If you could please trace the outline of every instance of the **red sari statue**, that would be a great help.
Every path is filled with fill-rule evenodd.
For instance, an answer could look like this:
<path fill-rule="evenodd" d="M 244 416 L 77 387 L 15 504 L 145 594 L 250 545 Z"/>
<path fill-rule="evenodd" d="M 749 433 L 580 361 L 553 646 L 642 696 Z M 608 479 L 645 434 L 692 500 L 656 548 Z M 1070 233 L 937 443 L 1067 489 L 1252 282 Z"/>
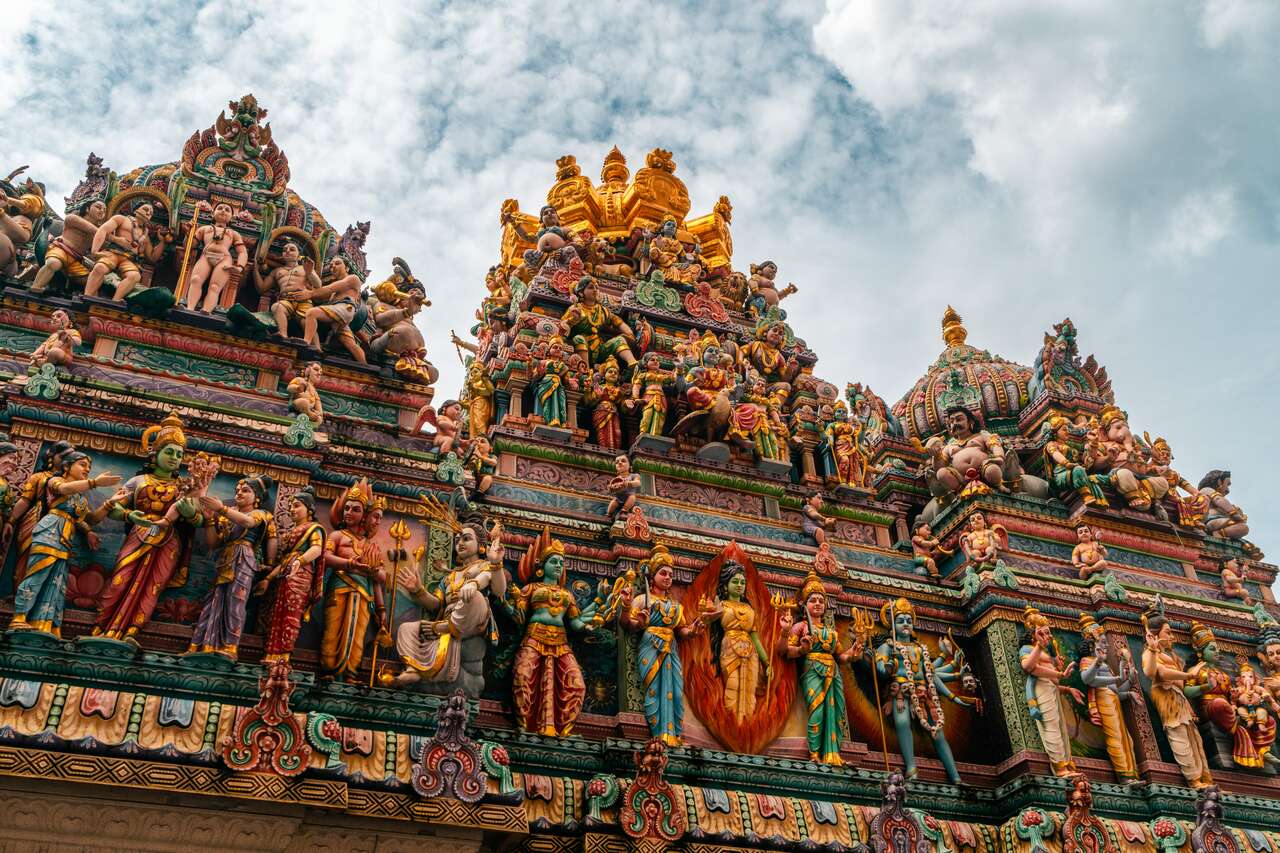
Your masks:
<path fill-rule="evenodd" d="M 315 519 L 315 495 L 308 489 L 304 489 L 293 496 L 288 510 L 294 526 L 279 534 L 281 554 L 276 565 L 255 587 L 254 594 L 264 594 L 272 580 L 276 581 L 263 657 L 264 662 L 288 662 L 296 644 L 302 623 L 312 606 L 321 596 L 324 576 L 322 559 L 326 542 L 326 530 Z"/>

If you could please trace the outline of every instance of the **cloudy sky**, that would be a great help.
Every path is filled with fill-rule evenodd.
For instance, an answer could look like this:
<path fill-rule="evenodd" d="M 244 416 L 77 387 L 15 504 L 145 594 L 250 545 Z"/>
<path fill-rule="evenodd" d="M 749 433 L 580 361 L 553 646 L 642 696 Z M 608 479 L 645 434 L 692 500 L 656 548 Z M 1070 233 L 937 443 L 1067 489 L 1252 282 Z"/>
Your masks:
<path fill-rule="evenodd" d="M 185 139 L 245 91 L 257 95 L 292 166 L 292 186 L 340 228 L 358 218 L 374 221 L 367 247 L 376 276 L 401 254 L 427 282 L 435 304 L 425 320 L 431 357 L 443 368 L 442 393 L 454 393 L 461 375 L 447 332 L 469 328 L 486 267 L 497 259 L 499 205 L 508 196 L 536 211 L 553 179 L 555 158 L 572 152 L 593 179 L 606 152 L 617 143 L 636 169 L 654 146 L 672 150 L 697 215 L 726 193 L 734 204 L 735 266 L 770 257 L 801 291 L 787 302 L 795 329 L 819 354 L 824 379 L 867 382 L 892 404 L 940 352 L 939 317 L 948 302 L 964 315 L 972 343 L 1029 365 L 1050 325 L 1069 315 L 1079 327 L 1081 347 L 1106 365 L 1135 428 L 1168 437 L 1181 472 L 1196 482 L 1209 467 L 1235 471 L 1234 497 L 1252 514 L 1253 538 L 1265 549 L 1280 549 L 1280 515 L 1269 508 L 1270 486 L 1280 478 L 1274 423 L 1278 414 L 1275 271 L 1280 268 L 1280 94 L 1280 6 L 1270 0 L 919 0 L 796 1 L 745 16 L 741 4 L 620 3 L 616 4 L 446 3 L 31 3 L 9 0 L 0 37 L 0 169 L 26 164 L 57 198 L 73 188 L 91 149 L 117 170 L 176 159 Z"/>

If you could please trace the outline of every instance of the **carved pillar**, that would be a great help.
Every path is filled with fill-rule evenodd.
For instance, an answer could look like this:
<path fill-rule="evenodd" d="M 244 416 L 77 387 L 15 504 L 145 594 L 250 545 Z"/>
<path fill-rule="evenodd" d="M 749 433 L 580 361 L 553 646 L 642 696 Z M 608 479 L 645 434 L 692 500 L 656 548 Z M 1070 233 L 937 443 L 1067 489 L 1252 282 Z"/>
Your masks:
<path fill-rule="evenodd" d="M 985 633 L 988 640 L 990 655 L 995 675 L 1002 714 L 1009 736 L 1012 754 L 1026 750 L 1043 751 L 1043 746 L 1026 706 L 1025 695 L 1025 676 L 1019 662 L 1019 625 L 1013 622 L 998 620 L 990 624 Z"/>
<path fill-rule="evenodd" d="M 566 404 L 567 426 L 571 429 L 578 429 L 579 425 L 579 407 L 582 397 L 582 392 L 566 388 Z"/>
<path fill-rule="evenodd" d="M 514 417 L 519 418 L 524 417 L 523 406 L 523 392 L 527 383 L 523 381 L 519 381 L 512 379 L 508 384 L 507 390 L 509 395 L 509 408 L 507 413 Z"/>

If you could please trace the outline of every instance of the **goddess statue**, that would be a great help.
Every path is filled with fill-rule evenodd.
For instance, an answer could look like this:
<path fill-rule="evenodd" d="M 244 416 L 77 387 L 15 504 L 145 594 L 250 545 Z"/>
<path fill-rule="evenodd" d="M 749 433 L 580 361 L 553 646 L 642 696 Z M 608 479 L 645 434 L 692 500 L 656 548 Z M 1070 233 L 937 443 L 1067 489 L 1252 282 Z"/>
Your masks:
<path fill-rule="evenodd" d="M 111 518 L 128 522 L 129 528 L 117 557 L 111 581 L 103 593 L 93 635 L 133 642 L 136 634 L 149 620 L 165 587 L 179 587 L 185 583 L 190 549 L 191 523 L 196 521 L 196 506 L 185 502 L 177 508 L 186 523 L 174 526 L 158 524 L 182 495 L 178 474 L 183 464 L 187 442 L 180 419 L 172 413 L 159 424 L 147 428 L 142 435 L 141 446 L 148 459 L 145 472 L 129 480 L 112 500 Z"/>
<path fill-rule="evenodd" d="M 739 722 L 751 718 L 757 702 L 757 689 L 772 680 L 772 667 L 770 658 L 757 632 L 755 611 L 745 598 L 747 583 L 745 567 L 732 560 L 725 560 L 720 569 L 715 598 L 702 613 L 710 625 L 712 654 L 717 663 L 723 687 L 723 703 Z M 765 677 L 764 683 L 759 682 L 762 669 Z"/>
<path fill-rule="evenodd" d="M 17 540 L 14 568 L 14 583 L 19 584 L 26 573 L 31 543 L 35 524 L 49 511 L 48 494 L 45 489 L 48 480 L 61 471 L 61 458 L 75 449 L 71 442 L 57 441 L 44 450 L 44 462 L 22 484 L 12 504 L 8 509 L 0 544 L 0 556 L 5 551 L 16 530 Z"/>
<path fill-rule="evenodd" d="M 740 348 L 738 356 L 739 369 L 744 373 L 754 372 L 761 376 L 769 384 L 786 383 L 788 391 L 800 369 L 799 363 L 792 357 L 788 358 L 783 354 L 782 349 L 786 341 L 786 325 L 780 321 L 761 323 L 756 329 L 756 338 Z"/>
<path fill-rule="evenodd" d="M 828 455 L 834 474 L 835 484 L 858 488 L 866 487 L 868 481 L 869 461 L 860 439 L 859 425 L 849 420 L 847 409 L 843 401 L 837 400 L 831 411 L 831 416 L 823 431 L 820 451 Z"/>
<path fill-rule="evenodd" d="M 1173 648 L 1173 634 L 1168 621 L 1162 612 L 1149 612 L 1143 618 L 1145 629 L 1145 647 L 1142 659 L 1144 673 L 1151 682 L 1151 699 L 1161 718 L 1170 748 L 1188 784 L 1197 789 L 1214 785 L 1203 744 L 1196 725 L 1196 715 L 1187 697 L 1198 697 L 1203 690 L 1203 686 L 1192 683 L 1196 676 L 1185 670 L 1185 665 Z"/>
<path fill-rule="evenodd" d="M 96 550 L 99 541 L 91 528 L 106 517 L 120 497 L 119 492 L 95 509 L 90 509 L 84 494 L 101 486 L 114 486 L 123 481 L 121 477 L 108 473 L 90 477 L 92 462 L 86 454 L 72 450 L 58 457 L 57 468 L 43 483 L 45 511 L 32 529 L 27 567 L 15 593 L 13 618 L 9 629 L 34 629 L 59 637 L 64 612 L 71 553 L 77 532 L 84 535 L 91 549 Z"/>
<path fill-rule="evenodd" d="M 216 574 L 214 584 L 205 601 L 194 629 L 188 653 L 213 653 L 236 659 L 245 621 L 247 603 L 259 566 L 269 566 L 275 564 L 278 541 L 276 524 L 272 513 L 264 508 L 274 482 L 270 475 L 247 476 L 237 483 L 233 506 L 218 505 L 213 524 L 204 528 L 207 537 L 217 543 L 215 555 Z"/>
<path fill-rule="evenodd" d="M 619 381 L 620 374 L 618 364 L 611 357 L 599 365 L 585 394 L 586 402 L 591 406 L 592 420 L 595 432 L 596 443 L 605 448 L 616 450 L 622 447 L 621 417 L 618 407 L 625 393 Z"/>
<path fill-rule="evenodd" d="M 487 433 L 493 417 L 493 403 L 495 392 L 495 387 L 487 372 L 485 365 L 479 358 L 470 357 L 467 364 L 462 400 L 466 407 L 467 417 L 467 434 L 472 440 Z"/>
<path fill-rule="evenodd" d="M 629 587 L 622 590 L 623 607 L 619 610 L 618 619 L 626 629 L 642 632 L 638 660 L 644 696 L 644 711 L 652 736 L 669 746 L 681 746 L 683 727 L 683 671 L 676 639 L 686 637 L 706 627 L 702 614 L 687 619 L 683 606 L 670 597 L 674 576 L 674 559 L 663 544 L 654 546 L 649 558 L 640 564 L 646 591 L 632 600 Z"/>
<path fill-rule="evenodd" d="M 496 522 L 490 532 L 479 518 L 460 523 L 454 538 L 455 567 L 428 590 L 414 572 L 407 573 L 406 592 L 425 609 L 424 618 L 403 623 L 397 628 L 395 643 L 405 668 L 398 676 L 385 671 L 378 676 L 384 686 L 403 686 L 426 682 L 450 685 L 458 682 L 463 674 L 463 647 L 470 639 L 483 637 L 491 629 L 492 619 L 489 599 L 502 600 L 507 592 L 507 575 L 503 568 L 502 526 Z M 434 619 L 425 618 L 428 612 Z"/>
<path fill-rule="evenodd" d="M 649 241 L 647 254 L 653 268 L 661 273 L 666 283 L 692 286 L 702 277 L 703 269 L 700 263 L 688 257 L 683 244 L 677 235 L 677 222 L 672 216 L 667 215 Z"/>
<path fill-rule="evenodd" d="M 1021 666 L 1026 676 L 1025 692 L 1028 708 L 1056 776 L 1071 776 L 1078 772 L 1071 754 L 1071 736 L 1066 722 L 1072 714 L 1064 694 L 1083 704 L 1085 696 L 1078 690 L 1061 683 L 1075 668 L 1075 662 L 1068 663 L 1058 650 L 1047 619 L 1035 608 L 1028 605 L 1024 612 L 1024 622 L 1029 642 L 1023 645 L 1019 652 Z"/>
<path fill-rule="evenodd" d="M 1109 504 L 1102 490 L 1102 484 L 1108 480 L 1105 476 L 1089 473 L 1082 452 L 1070 444 L 1071 424 L 1066 417 L 1058 415 L 1050 418 L 1049 427 L 1053 437 L 1044 447 L 1045 467 L 1050 474 L 1050 484 L 1060 497 L 1072 491 L 1078 492 L 1086 506 L 1108 507 Z"/>
<path fill-rule="evenodd" d="M 1082 680 L 1088 688 L 1088 705 L 1091 721 L 1102 729 L 1109 758 L 1118 779 L 1126 785 L 1140 782 L 1133 741 L 1125 722 L 1121 703 L 1133 696 L 1136 685 L 1134 668 L 1126 645 L 1122 642 L 1116 644 L 1115 649 L 1119 672 L 1113 671 L 1107 660 L 1112 649 L 1111 639 L 1102 627 L 1089 614 L 1081 613 L 1079 623 L 1083 640 L 1079 648 L 1079 669 Z"/>
<path fill-rule="evenodd" d="M 534 373 L 537 378 L 534 401 L 535 414 L 549 427 L 562 427 L 568 422 L 567 397 L 566 388 L 576 390 L 579 386 L 579 379 L 565 360 L 565 349 L 561 337 L 554 336 L 547 341 L 545 357 L 536 360 Z"/>
<path fill-rule="evenodd" d="M 508 588 L 515 617 L 525 630 L 512 670 L 514 706 L 518 725 L 526 731 L 553 737 L 569 735 L 581 710 L 586 691 L 581 669 L 568 642 L 566 627 L 582 632 L 594 631 L 595 601 L 580 610 L 574 595 L 564 585 L 564 545 L 545 530 L 521 559 L 519 574 L 522 586 Z M 532 579 L 535 567 L 539 573 L 537 581 Z"/>
<path fill-rule="evenodd" d="M 888 680 L 890 693 L 885 713 L 891 716 L 902 754 L 907 778 L 915 778 L 917 771 L 914 748 L 913 721 L 929 736 L 950 782 L 960 784 L 960 778 L 951 748 L 945 736 L 945 717 L 941 701 L 942 697 L 962 707 L 972 707 L 976 701 L 954 692 L 949 685 L 966 677 L 966 671 L 959 654 L 933 656 L 932 652 L 917 638 L 914 628 L 915 611 L 913 606 L 905 597 L 883 604 L 880 610 L 880 623 L 891 632 L 875 651 L 873 662 L 880 677 Z"/>
<path fill-rule="evenodd" d="M 1189 688 L 1198 688 L 1198 708 L 1201 718 L 1210 721 L 1214 728 L 1232 741 L 1231 754 L 1235 765 L 1248 768 L 1263 767 L 1264 757 L 1275 738 L 1274 726 L 1267 734 L 1239 724 L 1236 706 L 1232 698 L 1233 688 L 1231 676 L 1219 666 L 1220 652 L 1215 636 L 1210 628 L 1193 620 L 1191 627 L 1192 646 L 1199 658 L 1188 671 Z"/>
<path fill-rule="evenodd" d="M 325 529 L 316 519 L 315 494 L 308 488 L 295 493 L 291 498 L 288 510 L 292 526 L 279 534 L 280 553 L 276 562 L 254 588 L 254 594 L 261 595 L 275 582 L 274 596 L 271 601 L 263 659 L 264 664 L 286 663 L 290 661 L 304 618 L 322 594 L 324 573 L 320 562 L 324 554 L 327 535 Z"/>
<path fill-rule="evenodd" d="M 864 648 L 857 642 L 845 649 L 827 613 L 828 601 L 825 587 L 816 572 L 811 569 L 801 589 L 801 598 L 805 619 L 790 625 L 790 611 L 784 609 L 780 615 L 786 639 L 779 651 L 788 658 L 804 658 L 801 684 L 808 713 L 806 737 L 810 761 L 841 766 L 840 745 L 847 738 L 848 728 L 841 665 L 862 654 Z"/>

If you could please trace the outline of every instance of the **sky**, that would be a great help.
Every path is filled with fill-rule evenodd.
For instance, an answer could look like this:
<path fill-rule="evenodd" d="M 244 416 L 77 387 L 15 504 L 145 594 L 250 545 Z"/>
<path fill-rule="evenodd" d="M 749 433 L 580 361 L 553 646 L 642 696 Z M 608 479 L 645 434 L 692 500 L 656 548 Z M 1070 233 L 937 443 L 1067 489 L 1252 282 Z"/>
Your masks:
<path fill-rule="evenodd" d="M 636 2 L 564 4 L 243 2 L 83 3 L 8 1 L 0 50 L 0 169 L 27 165 L 55 199 L 71 192 L 92 149 L 118 171 L 177 159 L 184 141 L 245 92 L 256 94 L 291 165 L 291 186 L 340 229 L 360 218 L 374 223 L 366 248 L 377 281 L 397 254 L 408 260 L 435 302 L 422 319 L 444 397 L 456 394 L 462 375 L 448 332 L 466 333 L 499 247 L 498 210 L 505 197 L 536 213 L 554 179 L 556 157 L 570 152 L 594 181 L 606 151 L 618 144 L 634 171 L 655 146 L 671 150 L 698 216 L 724 194 L 732 198 L 735 268 L 769 258 L 800 291 L 785 303 L 793 327 L 819 355 L 818 375 L 832 382 L 867 382 L 892 405 L 941 352 L 940 316 L 948 303 L 964 316 L 971 344 L 1030 365 L 1048 328 L 1069 315 L 1078 326 L 1080 347 L 1105 365 L 1135 431 L 1168 438 L 1179 470 L 1194 483 L 1211 467 L 1234 471 L 1232 497 L 1251 515 L 1252 539 L 1265 550 L 1280 549 L 1280 521 L 1266 498 L 1280 476 L 1280 454 L 1271 446 L 1278 418 L 1275 271 L 1280 269 L 1280 86 L 1280 4 L 1268 0 L 869 0 L 765 4 Z"/>

